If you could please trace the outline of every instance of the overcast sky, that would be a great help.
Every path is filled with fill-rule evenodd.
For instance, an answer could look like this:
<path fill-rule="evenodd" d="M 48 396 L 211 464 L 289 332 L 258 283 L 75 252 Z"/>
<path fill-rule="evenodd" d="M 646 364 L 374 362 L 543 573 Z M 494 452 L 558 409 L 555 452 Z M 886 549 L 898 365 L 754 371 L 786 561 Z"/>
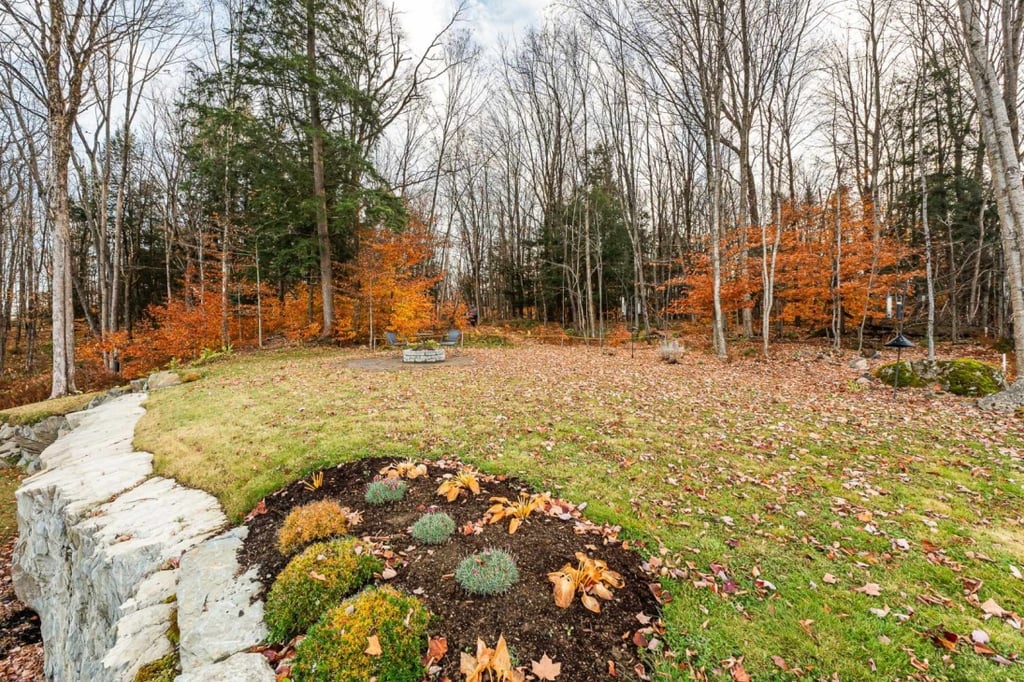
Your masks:
<path fill-rule="evenodd" d="M 553 4 L 553 0 L 465 0 L 467 10 L 462 26 L 472 31 L 475 41 L 487 50 L 497 46 L 502 36 L 507 37 L 528 27 L 540 24 L 545 8 Z M 396 8 L 401 12 L 404 25 L 414 53 L 420 53 L 450 18 L 458 4 L 457 0 L 392 0 Z"/>

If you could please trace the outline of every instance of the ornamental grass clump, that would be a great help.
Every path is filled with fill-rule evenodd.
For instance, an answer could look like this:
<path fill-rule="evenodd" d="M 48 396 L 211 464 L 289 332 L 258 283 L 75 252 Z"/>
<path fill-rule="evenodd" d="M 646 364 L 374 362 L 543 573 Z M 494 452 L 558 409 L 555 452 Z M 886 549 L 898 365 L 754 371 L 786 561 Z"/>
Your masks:
<path fill-rule="evenodd" d="M 506 592 L 520 578 L 515 559 L 509 552 L 499 549 L 487 549 L 464 559 L 458 566 L 455 572 L 455 580 L 471 595 L 488 596 Z"/>
<path fill-rule="evenodd" d="M 361 514 L 340 506 L 336 501 L 323 500 L 294 508 L 288 515 L 278 533 L 278 550 L 283 555 L 289 555 L 312 542 L 346 534 L 361 521 Z"/>
<path fill-rule="evenodd" d="M 427 647 L 427 628 L 431 615 L 417 598 L 402 594 L 390 587 L 369 589 L 345 601 L 325 614 L 297 646 L 292 672 L 295 682 L 363 682 L 374 679 L 392 682 L 417 682 L 425 677 L 422 657 Z"/>
<path fill-rule="evenodd" d="M 303 632 L 319 619 L 325 612 L 339 603 L 346 597 L 370 581 L 375 573 L 383 569 L 383 562 L 371 554 L 368 547 L 353 537 L 311 545 L 290 561 L 275 581 L 267 597 L 264 615 L 271 641 L 283 641 Z"/>
<path fill-rule="evenodd" d="M 403 480 L 395 478 L 384 478 L 386 479 L 371 482 L 367 487 L 365 494 L 365 501 L 370 504 L 377 505 L 392 503 L 402 500 L 408 488 L 408 484 Z"/>
<path fill-rule="evenodd" d="M 416 521 L 411 528 L 410 532 L 413 538 L 424 544 L 434 545 L 446 542 L 455 530 L 455 521 L 446 513 L 442 512 L 426 513 Z"/>

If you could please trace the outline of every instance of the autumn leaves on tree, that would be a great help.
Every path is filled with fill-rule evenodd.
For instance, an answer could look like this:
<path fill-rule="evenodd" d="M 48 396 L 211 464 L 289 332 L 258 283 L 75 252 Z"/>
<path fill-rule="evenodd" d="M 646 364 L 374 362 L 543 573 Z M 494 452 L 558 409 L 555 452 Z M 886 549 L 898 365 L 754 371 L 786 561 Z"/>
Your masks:
<path fill-rule="evenodd" d="M 364 227 L 361 231 L 356 259 L 341 268 L 335 282 L 335 309 L 339 318 L 331 338 L 344 342 L 367 343 L 371 333 L 381 337 L 386 329 L 407 336 L 430 327 L 452 325 L 461 318 L 435 308 L 432 291 L 441 276 L 430 269 L 431 239 L 425 224 L 413 216 L 405 229 L 396 230 L 386 227 Z M 220 272 L 206 268 L 203 282 L 195 272 L 183 284 L 180 294 L 163 305 L 151 306 L 147 311 L 148 322 L 137 328 L 133 335 L 121 332 L 83 344 L 82 359 L 97 364 L 116 350 L 122 361 L 122 372 L 129 375 L 143 373 L 175 359 L 185 361 L 222 347 Z M 322 331 L 320 286 L 303 283 L 279 295 L 263 281 L 258 288 L 254 280 L 242 276 L 231 278 L 228 315 L 231 346 L 235 348 L 257 347 L 262 327 L 263 338 L 283 337 L 295 340 L 314 340 Z M 249 264 L 240 261 L 236 265 L 244 272 Z"/>
<path fill-rule="evenodd" d="M 779 329 L 824 330 L 838 338 L 846 331 L 859 326 L 864 318 L 870 323 L 885 318 L 885 294 L 921 273 L 908 271 L 905 264 L 911 250 L 898 240 L 873 230 L 870 207 L 855 203 L 846 189 L 824 203 L 784 203 L 768 225 L 729 232 L 723 244 L 722 306 L 725 314 L 737 320 L 744 307 L 765 300 L 765 273 L 769 273 L 774 302 L 770 321 Z M 669 286 L 680 286 L 684 294 L 671 305 L 671 312 L 709 319 L 712 299 L 712 278 L 707 253 L 697 256 L 686 275 L 670 282 Z M 742 254 L 749 260 L 770 259 L 777 242 L 778 248 L 773 268 L 741 267 Z"/>

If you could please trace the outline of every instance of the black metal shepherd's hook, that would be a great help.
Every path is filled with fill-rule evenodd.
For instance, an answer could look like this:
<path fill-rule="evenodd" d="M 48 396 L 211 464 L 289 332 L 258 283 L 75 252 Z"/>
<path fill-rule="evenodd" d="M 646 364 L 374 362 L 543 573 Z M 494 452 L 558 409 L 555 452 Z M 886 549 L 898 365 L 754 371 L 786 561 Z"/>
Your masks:
<path fill-rule="evenodd" d="M 900 331 L 895 338 L 884 344 L 885 347 L 897 349 L 897 358 L 894 381 L 893 398 L 895 398 L 899 383 L 899 375 L 901 360 L 901 351 L 905 348 L 911 348 L 916 345 L 908 339 Z"/>

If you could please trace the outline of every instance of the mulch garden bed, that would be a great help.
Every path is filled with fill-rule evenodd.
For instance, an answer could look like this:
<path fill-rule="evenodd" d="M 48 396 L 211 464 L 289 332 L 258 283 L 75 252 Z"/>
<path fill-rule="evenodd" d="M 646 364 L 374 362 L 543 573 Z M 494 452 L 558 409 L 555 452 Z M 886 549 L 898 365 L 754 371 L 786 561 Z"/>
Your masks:
<path fill-rule="evenodd" d="M 460 466 L 453 462 L 430 463 L 427 476 L 408 481 L 410 487 L 403 501 L 379 507 L 364 502 L 364 489 L 393 459 L 374 459 L 348 463 L 324 471 L 323 485 L 312 491 L 300 481 L 267 497 L 248 518 L 249 534 L 238 557 L 245 571 L 256 564 L 265 592 L 289 560 L 276 549 L 276 535 L 291 508 L 327 498 L 364 515 L 352 534 L 384 545 L 388 564 L 397 574 L 386 583 L 420 597 L 434 616 L 430 635 L 447 638 L 447 653 L 431 670 L 431 680 L 460 680 L 460 652 L 475 654 L 478 637 L 492 649 L 503 634 L 516 664 L 531 678 L 531 661 L 540 661 L 545 654 L 561 665 L 560 682 L 606 679 L 647 679 L 643 654 L 661 648 L 657 581 L 644 573 L 641 557 L 616 537 L 617 529 L 593 525 L 570 503 L 558 501 L 548 513 L 533 513 L 512 536 L 508 532 L 508 523 L 480 524 L 494 496 L 515 499 L 527 487 L 513 479 L 480 477 L 481 494 L 447 502 L 435 492 L 445 474 L 455 473 Z M 623 588 L 615 590 L 612 601 L 601 601 L 601 613 L 588 612 L 577 598 L 567 609 L 556 607 L 547 574 L 569 563 L 576 565 L 576 551 L 604 561 L 626 581 Z M 507 549 L 516 557 L 521 579 L 506 593 L 490 597 L 472 597 L 452 577 L 457 565 L 466 556 L 487 548 Z M 446 545 L 422 546 L 409 535 L 409 526 L 433 507 L 452 516 L 458 527 Z M 276 647 L 264 653 L 272 660 L 289 657 L 288 647 Z"/>

